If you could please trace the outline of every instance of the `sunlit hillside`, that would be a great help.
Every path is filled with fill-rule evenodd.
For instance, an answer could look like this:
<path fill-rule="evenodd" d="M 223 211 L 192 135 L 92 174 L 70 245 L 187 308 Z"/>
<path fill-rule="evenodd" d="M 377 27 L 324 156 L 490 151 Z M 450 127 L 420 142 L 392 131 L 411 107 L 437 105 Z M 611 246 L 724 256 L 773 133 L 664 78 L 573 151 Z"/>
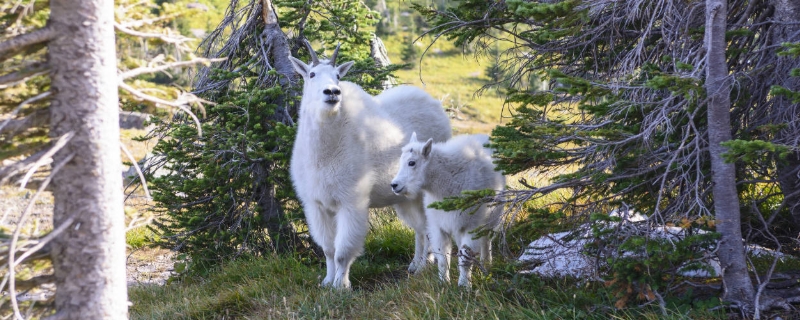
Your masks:
<path fill-rule="evenodd" d="M 486 73 L 489 63 L 487 59 L 476 59 L 473 55 L 463 52 L 449 41 L 441 39 L 429 47 L 432 40 L 427 36 L 414 43 L 420 52 L 427 48 L 427 54 L 420 54 L 421 64 L 418 60 L 411 69 L 399 70 L 396 74 L 398 82 L 422 87 L 433 96 L 442 101 L 443 105 L 451 111 L 453 116 L 453 125 L 457 132 L 462 133 L 480 132 L 489 133 L 493 127 L 501 121 L 501 114 L 503 106 L 503 100 L 500 93 L 493 89 L 483 91 L 478 95 L 478 90 L 490 82 Z M 407 46 L 410 39 L 397 36 L 389 36 L 384 41 L 393 63 L 404 63 L 400 58 L 403 48 Z"/>

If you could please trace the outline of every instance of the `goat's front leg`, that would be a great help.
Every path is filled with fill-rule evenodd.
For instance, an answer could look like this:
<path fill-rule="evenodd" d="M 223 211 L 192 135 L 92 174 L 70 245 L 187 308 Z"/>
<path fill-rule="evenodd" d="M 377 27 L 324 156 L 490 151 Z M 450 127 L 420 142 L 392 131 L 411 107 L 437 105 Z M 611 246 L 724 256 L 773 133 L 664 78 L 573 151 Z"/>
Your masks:
<path fill-rule="evenodd" d="M 332 286 L 338 289 L 349 289 L 351 285 L 349 278 L 349 270 L 354 260 L 363 252 L 364 244 L 368 229 L 368 208 L 354 209 L 345 208 L 340 210 L 336 215 L 337 230 L 334 242 L 335 248 L 334 263 L 336 267 L 335 274 Z"/>
<path fill-rule="evenodd" d="M 451 250 L 452 246 L 450 236 L 439 228 L 431 226 L 429 229 L 430 243 L 434 256 L 437 261 L 439 277 L 444 283 L 449 283 L 450 279 L 449 271 Z"/>
<path fill-rule="evenodd" d="M 336 274 L 336 267 L 334 260 L 336 250 L 334 245 L 336 229 L 336 221 L 334 218 L 334 213 L 319 205 L 309 205 L 304 207 L 306 219 L 309 227 L 309 232 L 316 243 L 322 248 L 326 258 L 326 276 L 322 281 L 321 286 L 326 287 L 332 285 Z"/>

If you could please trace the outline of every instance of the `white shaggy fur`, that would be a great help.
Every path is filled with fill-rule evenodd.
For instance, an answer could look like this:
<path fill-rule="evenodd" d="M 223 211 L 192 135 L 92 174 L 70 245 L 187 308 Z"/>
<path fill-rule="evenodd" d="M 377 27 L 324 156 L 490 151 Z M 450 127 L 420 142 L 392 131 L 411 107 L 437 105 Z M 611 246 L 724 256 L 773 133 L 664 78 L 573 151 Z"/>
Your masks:
<path fill-rule="evenodd" d="M 321 285 L 337 288 L 350 288 L 349 269 L 356 257 L 362 253 L 368 226 L 368 208 L 393 205 L 401 219 L 416 232 L 415 256 L 408 270 L 413 273 L 431 259 L 427 245 L 426 224 L 422 197 L 410 198 L 395 195 L 389 186 L 403 142 L 415 131 L 424 137 L 439 141 L 446 141 L 452 135 L 449 120 L 439 102 L 420 89 L 408 86 L 399 86 L 374 97 L 355 84 L 337 80 L 348 71 L 353 62 L 335 66 L 335 53 L 330 60 L 318 61 L 314 54 L 309 65 L 290 57 L 297 72 L 304 77 L 304 86 L 297 134 L 290 165 L 290 171 L 296 192 L 302 203 L 312 237 L 323 249 L 326 257 L 327 273 Z"/>
<path fill-rule="evenodd" d="M 505 186 L 505 178 L 501 172 L 496 171 L 491 157 L 492 151 L 482 146 L 490 141 L 487 135 L 464 135 L 458 136 L 444 143 L 435 143 L 429 138 L 425 143 L 418 141 L 413 133 L 410 142 L 402 150 L 399 171 L 392 182 L 392 188 L 396 193 L 411 196 L 424 192 L 425 206 L 448 197 L 459 196 L 463 190 L 480 190 L 484 189 L 503 190 Z M 474 240 L 471 232 L 478 228 L 495 229 L 499 223 L 503 207 L 483 204 L 471 215 L 472 209 L 456 212 L 448 212 L 430 208 L 426 209 L 430 245 L 438 264 L 440 278 L 445 282 L 449 282 L 450 253 L 454 239 L 459 250 L 459 286 L 470 286 L 472 263 L 476 254 L 480 253 L 481 262 L 491 263 L 490 239 L 486 236 Z"/>

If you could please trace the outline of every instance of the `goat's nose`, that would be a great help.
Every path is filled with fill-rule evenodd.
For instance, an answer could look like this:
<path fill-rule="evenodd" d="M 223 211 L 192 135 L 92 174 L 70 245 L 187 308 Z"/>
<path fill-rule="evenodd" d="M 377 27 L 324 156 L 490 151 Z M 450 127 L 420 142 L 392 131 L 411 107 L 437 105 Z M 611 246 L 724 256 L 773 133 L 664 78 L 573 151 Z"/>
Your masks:
<path fill-rule="evenodd" d="M 323 93 L 326 95 L 340 95 L 341 93 L 340 89 L 337 87 L 330 87 L 332 88 L 327 88 L 323 90 Z"/>
<path fill-rule="evenodd" d="M 399 185 L 396 183 L 391 183 L 392 190 L 393 189 L 394 189 Z"/>

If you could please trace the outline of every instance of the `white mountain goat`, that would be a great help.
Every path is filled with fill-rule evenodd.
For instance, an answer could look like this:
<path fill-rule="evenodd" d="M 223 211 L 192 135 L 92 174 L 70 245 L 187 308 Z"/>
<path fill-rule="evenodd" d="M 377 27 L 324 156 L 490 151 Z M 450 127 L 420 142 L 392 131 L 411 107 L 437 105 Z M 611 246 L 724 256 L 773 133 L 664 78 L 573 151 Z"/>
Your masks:
<path fill-rule="evenodd" d="M 391 183 L 392 190 L 398 194 L 414 196 L 423 191 L 426 208 L 432 202 L 440 201 L 447 197 L 459 196 L 465 190 L 476 190 L 491 189 L 499 191 L 505 188 L 505 176 L 494 168 L 491 150 L 483 146 L 490 141 L 487 135 L 465 135 L 457 136 L 444 143 L 435 143 L 430 139 L 423 143 L 417 140 L 416 135 L 412 134 L 410 142 L 402 148 L 398 173 Z M 472 214 L 473 208 L 457 212 L 427 208 L 426 212 L 431 249 L 438 263 L 439 275 L 443 281 L 449 282 L 450 255 L 453 239 L 458 246 L 459 274 L 458 285 L 463 286 L 470 286 L 471 278 L 471 269 L 475 254 L 480 253 L 481 263 L 491 263 L 490 239 L 486 235 L 475 240 L 470 232 L 482 227 L 491 230 L 495 229 L 499 224 L 502 213 L 502 207 L 483 204 Z"/>
<path fill-rule="evenodd" d="M 449 119 L 438 101 L 419 88 L 408 86 L 395 87 L 373 97 L 354 83 L 338 80 L 354 65 L 352 61 L 336 66 L 338 46 L 329 60 L 319 60 L 310 45 L 306 42 L 313 61 L 308 64 L 290 56 L 294 69 L 305 79 L 299 115 L 298 129 L 290 165 L 290 172 L 295 189 L 303 206 L 311 235 L 322 248 L 326 257 L 327 273 L 321 285 L 337 288 L 350 288 L 349 270 L 352 263 L 362 252 L 368 228 L 368 209 L 393 205 L 401 220 L 415 230 L 415 255 L 408 270 L 413 273 L 432 260 L 427 245 L 425 216 L 422 197 L 410 198 L 395 195 L 389 185 L 398 161 L 397 156 L 405 140 L 414 132 L 436 141 L 446 141 L 452 135 Z"/>

